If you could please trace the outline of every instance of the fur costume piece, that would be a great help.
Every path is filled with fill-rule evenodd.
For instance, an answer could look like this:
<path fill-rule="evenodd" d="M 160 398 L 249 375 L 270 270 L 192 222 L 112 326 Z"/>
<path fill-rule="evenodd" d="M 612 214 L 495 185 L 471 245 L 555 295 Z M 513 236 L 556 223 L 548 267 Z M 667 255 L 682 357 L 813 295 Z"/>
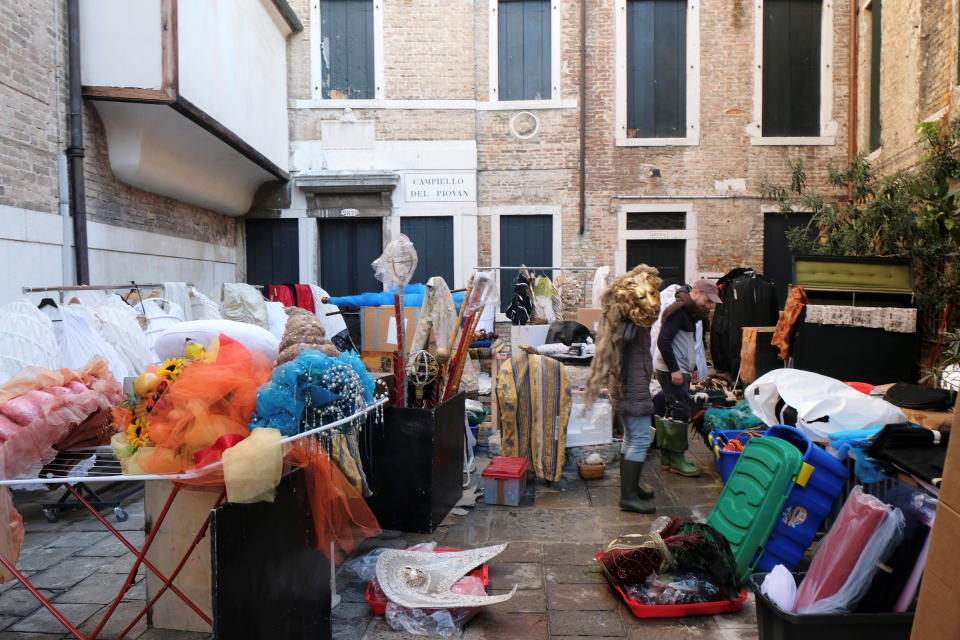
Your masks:
<path fill-rule="evenodd" d="M 598 341 L 584 398 L 586 406 L 590 407 L 599 395 L 602 388 L 609 387 L 613 394 L 620 384 L 623 360 L 624 338 L 621 321 L 628 320 L 641 327 L 649 328 L 657 319 L 660 311 L 659 291 L 661 282 L 656 268 L 641 264 L 615 280 L 603 293 L 600 298 L 602 313 L 598 331 Z"/>

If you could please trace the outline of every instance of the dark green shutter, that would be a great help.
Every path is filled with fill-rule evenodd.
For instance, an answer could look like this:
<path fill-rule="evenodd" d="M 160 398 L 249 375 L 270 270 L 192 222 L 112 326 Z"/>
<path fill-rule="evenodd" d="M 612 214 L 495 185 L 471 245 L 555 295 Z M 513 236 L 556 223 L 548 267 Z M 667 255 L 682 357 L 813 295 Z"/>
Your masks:
<path fill-rule="evenodd" d="M 686 24 L 687 0 L 629 0 L 627 7 L 627 121 L 628 137 L 653 138 L 686 137 Z"/>
<path fill-rule="evenodd" d="M 382 290 L 382 283 L 377 280 L 370 265 L 383 251 L 381 218 L 360 218 L 355 220 L 320 219 L 318 227 L 320 255 L 320 285 L 332 296 L 342 296 L 353 295 L 365 292 Z"/>
<path fill-rule="evenodd" d="M 370 99 L 375 97 L 373 21 L 373 0 L 321 0 L 321 31 L 322 97 L 326 99 L 337 98 Z"/>
<path fill-rule="evenodd" d="M 300 282 L 299 259 L 298 221 L 294 219 L 250 219 L 245 221 L 247 268 L 247 283 L 260 285 L 294 283 Z"/>
<path fill-rule="evenodd" d="M 518 266 L 545 267 L 552 266 L 553 226 L 552 215 L 521 215 L 519 216 L 501 216 L 500 221 L 500 264 L 506 266 Z M 514 283 L 519 272 L 515 270 L 501 270 L 500 275 L 501 282 L 500 293 L 500 307 L 503 311 L 510 305 Z M 552 277 L 552 271 L 541 271 L 537 274 Z"/>
<path fill-rule="evenodd" d="M 454 280 L 453 218 L 446 216 L 424 216 L 422 217 L 401 217 L 401 232 L 412 241 L 418 254 L 418 265 L 411 279 L 412 283 L 425 283 L 430 277 L 442 276 L 450 288 L 456 288 Z"/>
<path fill-rule="evenodd" d="M 880 96 L 881 68 L 882 34 L 881 0 L 873 0 L 870 9 L 872 13 L 871 57 L 870 80 L 871 84 L 870 91 L 870 139 L 869 144 L 871 152 L 881 146 Z"/>
<path fill-rule="evenodd" d="M 763 11 L 762 136 L 820 136 L 820 84 L 821 0 L 764 0 Z"/>
<path fill-rule="evenodd" d="M 545 100 L 552 98 L 551 83 L 551 4 L 549 0 L 500 0 L 498 7 L 498 91 L 500 100 Z"/>

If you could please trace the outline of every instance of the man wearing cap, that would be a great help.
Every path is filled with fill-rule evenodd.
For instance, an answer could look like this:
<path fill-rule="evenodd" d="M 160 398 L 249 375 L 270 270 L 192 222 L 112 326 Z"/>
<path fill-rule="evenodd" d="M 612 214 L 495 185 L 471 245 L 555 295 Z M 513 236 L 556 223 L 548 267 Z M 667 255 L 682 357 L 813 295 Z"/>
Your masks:
<path fill-rule="evenodd" d="M 657 442 L 661 449 L 662 466 L 672 472 L 687 476 L 698 476 L 702 470 L 685 460 L 684 453 L 688 447 L 687 436 L 687 424 L 691 417 L 690 383 L 697 381 L 696 349 L 696 322 L 707 320 L 715 304 L 721 302 L 717 285 L 710 280 L 700 279 L 692 287 L 684 286 L 677 289 L 675 302 L 663 311 L 654 362 L 657 378 L 663 389 L 666 401 L 668 420 L 658 421 Z"/>

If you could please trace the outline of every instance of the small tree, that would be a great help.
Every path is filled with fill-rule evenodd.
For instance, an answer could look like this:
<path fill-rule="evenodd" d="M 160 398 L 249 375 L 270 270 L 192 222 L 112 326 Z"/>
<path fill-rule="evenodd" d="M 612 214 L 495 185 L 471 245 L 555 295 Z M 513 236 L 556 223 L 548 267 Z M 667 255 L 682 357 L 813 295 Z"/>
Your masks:
<path fill-rule="evenodd" d="M 863 153 L 857 155 L 844 170 L 829 167 L 829 180 L 835 187 L 850 189 L 851 198 L 826 200 L 820 193 L 806 189 L 806 174 L 802 158 L 789 162 L 792 177 L 790 188 L 779 186 L 765 177 L 758 186 L 762 195 L 777 201 L 783 214 L 797 210 L 812 213 L 808 226 L 787 230 L 788 245 L 795 255 L 871 256 L 909 258 L 914 266 L 916 300 L 927 338 L 934 337 L 941 326 L 951 329 L 957 326 L 960 278 L 957 260 L 960 253 L 960 190 L 956 189 L 960 174 L 960 122 L 959 118 L 951 121 L 927 122 L 918 125 L 918 138 L 925 151 L 917 166 L 885 176 L 878 175 Z"/>

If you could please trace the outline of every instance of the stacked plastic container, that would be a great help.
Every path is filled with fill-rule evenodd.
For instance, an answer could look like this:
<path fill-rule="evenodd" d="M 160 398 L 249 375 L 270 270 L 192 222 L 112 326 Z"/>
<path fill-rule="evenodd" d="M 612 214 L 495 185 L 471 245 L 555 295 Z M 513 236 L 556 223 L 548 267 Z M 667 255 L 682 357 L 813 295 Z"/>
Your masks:
<path fill-rule="evenodd" d="M 803 465 L 793 488 L 779 515 L 756 566 L 756 571 L 769 572 L 776 564 L 782 564 L 791 571 L 796 567 L 838 498 L 850 473 L 844 464 L 811 441 L 801 432 L 793 427 L 778 425 L 768 429 L 766 437 L 775 437 L 788 441 L 800 451 L 803 457 Z"/>

